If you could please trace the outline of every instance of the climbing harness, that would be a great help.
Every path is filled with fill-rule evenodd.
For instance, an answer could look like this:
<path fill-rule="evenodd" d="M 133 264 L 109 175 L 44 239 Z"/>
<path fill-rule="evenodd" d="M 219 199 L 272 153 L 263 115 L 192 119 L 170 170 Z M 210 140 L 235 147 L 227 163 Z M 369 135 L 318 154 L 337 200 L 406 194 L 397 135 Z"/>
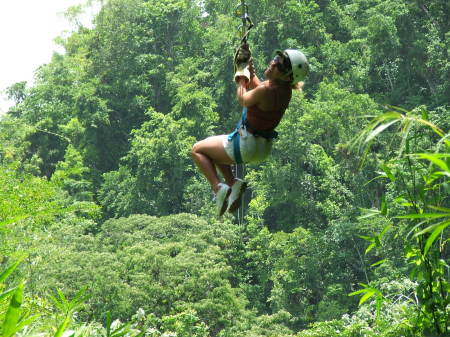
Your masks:
<path fill-rule="evenodd" d="M 228 140 L 232 142 L 233 146 L 233 151 L 234 157 L 236 164 L 243 164 L 243 162 L 240 149 L 240 140 L 241 136 L 240 134 L 241 126 L 244 125 L 246 119 L 247 113 L 247 109 L 248 108 L 244 107 L 242 112 L 242 116 L 234 131 L 230 134 L 228 136 Z"/>
<path fill-rule="evenodd" d="M 252 134 L 257 137 L 262 137 L 268 139 L 274 139 L 278 137 L 278 133 L 274 130 L 258 130 L 250 125 L 247 119 L 247 107 L 244 107 L 243 109 L 241 118 L 236 127 L 234 131 L 228 135 L 228 141 L 231 141 L 233 145 L 233 152 L 235 159 L 236 164 L 243 164 L 243 161 L 240 149 L 241 136 L 241 132 L 248 130 Z"/>

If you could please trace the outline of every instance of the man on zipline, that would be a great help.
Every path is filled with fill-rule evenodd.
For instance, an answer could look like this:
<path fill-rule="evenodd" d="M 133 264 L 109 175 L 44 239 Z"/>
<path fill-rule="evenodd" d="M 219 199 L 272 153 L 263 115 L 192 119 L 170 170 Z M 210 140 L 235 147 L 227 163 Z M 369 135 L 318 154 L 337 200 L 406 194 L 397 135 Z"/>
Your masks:
<path fill-rule="evenodd" d="M 210 184 L 212 189 L 216 196 L 217 213 L 220 217 L 227 209 L 231 213 L 238 209 L 242 195 L 247 186 L 246 182 L 234 177 L 231 165 L 235 164 L 260 162 L 267 158 L 271 151 L 273 138 L 277 136 L 275 130 L 289 104 L 292 94 L 292 89 L 301 89 L 303 85 L 302 81 L 308 73 L 309 69 L 306 57 L 299 50 L 289 49 L 282 51 L 277 51 L 275 57 L 270 63 L 264 73 L 266 80 L 262 83 L 255 74 L 247 45 L 238 50 L 242 54 L 248 53 L 249 65 L 242 69 L 238 69 L 235 75 L 235 80 L 237 84 L 237 99 L 240 105 L 244 107 L 243 118 L 236 131 L 229 135 L 212 136 L 198 142 L 193 146 L 192 153 L 193 159 Z M 226 183 L 220 181 L 216 168 L 220 170 Z"/>

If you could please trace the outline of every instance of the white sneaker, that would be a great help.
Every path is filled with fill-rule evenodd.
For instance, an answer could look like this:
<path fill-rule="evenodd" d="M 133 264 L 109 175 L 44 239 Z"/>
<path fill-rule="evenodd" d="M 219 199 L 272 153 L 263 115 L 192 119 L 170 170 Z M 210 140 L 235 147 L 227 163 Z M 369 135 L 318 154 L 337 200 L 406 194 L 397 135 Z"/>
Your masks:
<path fill-rule="evenodd" d="M 237 181 L 232 185 L 231 189 L 231 193 L 228 200 L 228 212 L 232 213 L 237 210 L 240 206 L 242 196 L 247 187 L 247 182 L 244 181 L 236 178 Z"/>
<path fill-rule="evenodd" d="M 216 207 L 218 215 L 221 216 L 224 214 L 228 207 L 228 199 L 232 190 L 229 186 L 223 183 L 218 183 L 219 189 L 215 196 L 216 202 Z"/>

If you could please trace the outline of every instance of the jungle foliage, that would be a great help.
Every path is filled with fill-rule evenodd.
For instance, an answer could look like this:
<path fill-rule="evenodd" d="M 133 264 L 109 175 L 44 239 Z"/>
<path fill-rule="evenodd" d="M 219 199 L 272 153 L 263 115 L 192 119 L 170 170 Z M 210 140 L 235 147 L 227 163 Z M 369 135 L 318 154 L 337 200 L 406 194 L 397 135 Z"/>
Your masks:
<path fill-rule="evenodd" d="M 448 336 L 450 332 L 450 269 L 449 265 L 450 185 L 450 3 L 446 0 L 247 0 L 254 26 L 249 39 L 259 77 L 277 49 L 300 48 L 307 56 L 312 67 L 303 92 L 296 92 L 281 124 L 271 157 L 264 163 L 247 166 L 244 173 L 250 187 L 244 199 L 244 216 L 216 218 L 208 184 L 194 166 L 189 154 L 193 143 L 208 136 L 230 132 L 240 115 L 231 70 L 239 20 L 233 15 L 236 0 L 98 0 L 102 5 L 92 28 L 82 26 L 76 17 L 82 8 L 69 9 L 66 16 L 74 22 L 74 31 L 57 39 L 65 51 L 37 69 L 35 84 L 14 83 L 5 91 L 16 103 L 0 121 L 0 336 L 52 336 L 305 337 L 393 337 Z"/>

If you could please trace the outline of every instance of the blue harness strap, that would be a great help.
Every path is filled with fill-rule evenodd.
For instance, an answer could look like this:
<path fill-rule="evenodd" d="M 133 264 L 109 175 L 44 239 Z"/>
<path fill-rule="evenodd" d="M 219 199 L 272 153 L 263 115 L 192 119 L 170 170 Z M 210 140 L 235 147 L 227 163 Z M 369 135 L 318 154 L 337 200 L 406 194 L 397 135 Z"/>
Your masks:
<path fill-rule="evenodd" d="M 239 130 L 243 124 L 244 125 L 247 118 L 247 107 L 243 107 L 241 120 L 240 120 L 235 129 L 232 133 L 228 135 L 228 140 L 233 142 L 233 152 L 235 159 L 236 164 L 243 164 L 243 162 L 240 150 L 240 137 Z"/>
<path fill-rule="evenodd" d="M 260 136 L 267 139 L 273 139 L 278 137 L 278 133 L 274 130 L 266 130 L 264 131 L 253 128 L 249 123 L 247 119 L 247 107 L 244 107 L 242 111 L 242 115 L 241 119 L 232 133 L 228 135 L 228 140 L 233 142 L 233 152 L 236 164 L 243 164 L 242 156 L 240 149 L 240 135 L 239 131 L 241 127 L 245 127 L 248 130 L 255 136 Z"/>

